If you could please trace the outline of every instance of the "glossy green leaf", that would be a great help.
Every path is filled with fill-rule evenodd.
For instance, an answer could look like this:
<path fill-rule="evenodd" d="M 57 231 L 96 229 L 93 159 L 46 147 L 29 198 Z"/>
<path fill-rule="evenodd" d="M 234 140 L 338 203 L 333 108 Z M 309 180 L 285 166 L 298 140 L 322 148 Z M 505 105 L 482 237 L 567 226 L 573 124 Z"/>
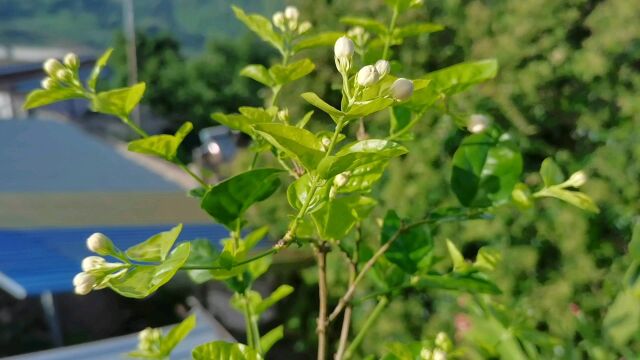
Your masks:
<path fill-rule="evenodd" d="M 372 190 L 372 186 L 381 178 L 388 164 L 388 160 L 379 160 L 362 165 L 353 169 L 346 184 L 338 189 L 338 193 L 366 192 L 370 192 Z"/>
<path fill-rule="evenodd" d="M 309 59 L 305 58 L 287 65 L 276 64 L 269 69 L 269 73 L 274 80 L 276 84 L 281 85 L 289 83 L 301 78 L 307 75 L 312 72 L 315 68 L 315 64 Z"/>
<path fill-rule="evenodd" d="M 377 34 L 383 34 L 387 33 L 387 29 L 386 25 L 376 20 L 370 18 L 360 17 L 346 16 L 348 17 L 342 17 L 340 20 L 341 23 L 352 26 L 359 26 L 367 30 Z"/>
<path fill-rule="evenodd" d="M 161 346 L 161 352 L 168 355 L 196 326 L 196 317 L 194 313 L 185 319 L 179 324 L 171 329 L 162 339 Z"/>
<path fill-rule="evenodd" d="M 287 199 L 292 207 L 299 210 L 307 200 L 311 187 L 311 176 L 307 173 L 302 176 L 291 183 L 287 190 Z M 324 204 L 328 198 L 331 183 L 325 182 L 316 189 L 311 200 L 310 201 L 307 208 L 307 213 L 311 213 Z"/>
<path fill-rule="evenodd" d="M 344 34 L 340 32 L 321 32 L 323 33 L 314 34 L 304 37 L 293 45 L 293 50 L 296 52 L 306 49 L 317 47 L 326 46 L 333 46 L 336 40 Z"/>
<path fill-rule="evenodd" d="M 128 149 L 130 151 L 159 157 L 171 162 L 177 160 L 177 152 L 178 148 L 186 136 L 190 133 L 194 126 L 189 122 L 185 122 L 177 131 L 175 135 L 168 135 L 164 134 L 151 136 L 129 142 Z"/>
<path fill-rule="evenodd" d="M 441 31 L 445 28 L 443 25 L 431 23 L 413 23 L 408 25 L 402 26 L 396 28 L 393 33 L 393 37 L 401 39 L 409 37 Z"/>
<path fill-rule="evenodd" d="M 253 349 L 245 345 L 237 343 L 229 343 L 222 341 L 216 341 L 200 345 L 193 349 L 192 356 L 194 360 L 262 360 L 262 357 Z"/>
<path fill-rule="evenodd" d="M 482 207 L 503 202 L 510 199 L 512 190 L 518 181 L 522 171 L 522 157 L 518 149 L 509 141 L 508 137 L 503 135 L 499 140 L 485 133 L 469 135 L 463 140 L 453 157 L 453 166 L 451 178 L 451 186 L 459 201 L 466 206 Z"/>
<path fill-rule="evenodd" d="M 217 221 L 226 226 L 232 228 L 236 221 L 240 220 L 244 213 L 251 205 L 264 200 L 276 191 L 280 184 L 279 174 L 283 171 L 279 169 L 273 169 L 265 168 L 251 170 L 237 175 L 225 180 L 214 186 L 208 191 L 202 200 L 201 207 Z"/>
<path fill-rule="evenodd" d="M 96 97 L 93 98 L 91 106 L 93 111 L 112 115 L 120 117 L 127 117 L 137 105 L 140 101 L 145 91 L 146 86 L 144 82 L 141 82 L 130 87 L 126 87 L 98 93 Z"/>
<path fill-rule="evenodd" d="M 256 315 L 259 315 L 274 305 L 281 300 L 288 296 L 294 292 L 294 288 L 292 286 L 284 284 L 275 289 L 270 295 L 255 305 L 254 309 L 253 309 Z"/>
<path fill-rule="evenodd" d="M 95 91 L 98 78 L 102 70 L 106 65 L 114 49 L 110 48 L 105 51 L 96 62 L 89 77 L 87 81 L 87 86 L 90 90 Z"/>
<path fill-rule="evenodd" d="M 591 198 L 587 195 L 581 192 L 577 191 L 573 191 L 555 187 L 546 188 L 536 193 L 536 197 L 552 197 L 566 202 L 574 206 L 587 211 L 594 213 L 599 213 L 599 208 Z"/>
<path fill-rule="evenodd" d="M 333 199 L 313 213 L 312 217 L 316 226 L 318 233 L 322 239 L 333 240 L 338 241 L 347 236 L 359 220 L 367 216 L 376 203 L 373 199 L 359 196 L 353 195 Z"/>
<path fill-rule="evenodd" d="M 391 106 L 396 101 L 390 98 L 380 97 L 375 99 L 366 101 L 362 101 L 354 103 L 350 109 L 347 114 L 350 117 L 365 117 L 385 109 Z"/>
<path fill-rule="evenodd" d="M 240 71 L 240 75 L 247 77 L 259 82 L 264 85 L 268 87 L 272 87 L 276 85 L 276 80 L 272 77 L 271 73 L 265 66 L 258 64 L 253 64 L 245 67 Z"/>
<path fill-rule="evenodd" d="M 68 88 L 55 88 L 50 90 L 42 89 L 38 89 L 31 92 L 28 95 L 23 106 L 24 109 L 27 110 L 43 106 L 62 101 L 72 99 L 84 98 L 84 95 L 76 90 Z"/>
<path fill-rule="evenodd" d="M 267 354 L 270 349 L 280 340 L 284 337 L 284 327 L 282 324 L 271 330 L 265 334 L 260 338 L 260 346 L 264 354 Z"/>
<path fill-rule="evenodd" d="M 163 285 L 169 281 L 186 261 L 189 255 L 190 249 L 190 243 L 182 243 L 174 249 L 164 262 L 158 265 L 136 265 L 126 272 L 112 278 L 108 281 L 107 286 L 122 296 L 134 298 L 144 298 L 150 295 Z"/>
<path fill-rule="evenodd" d="M 324 152 L 322 143 L 314 134 L 307 130 L 292 126 L 276 123 L 262 123 L 254 125 L 254 129 L 272 145 L 289 156 L 298 160 L 309 170 L 315 169 L 317 165 L 324 156 Z"/>
<path fill-rule="evenodd" d="M 333 156 L 329 156 L 322 160 L 318 166 L 318 172 L 321 177 L 327 179 L 335 176 L 338 174 L 348 170 L 353 170 L 361 166 L 371 163 L 390 159 L 407 153 L 409 151 L 404 147 L 391 141 L 376 139 L 369 139 L 356 142 L 348 145 L 344 147 Z"/>
<path fill-rule="evenodd" d="M 127 249 L 125 253 L 129 258 L 135 261 L 148 262 L 164 261 L 176 240 L 177 240 L 183 228 L 182 224 L 178 224 L 177 226 L 167 231 L 156 234 L 146 240 Z"/>
<path fill-rule="evenodd" d="M 474 293 L 481 293 L 497 295 L 501 294 L 500 289 L 492 282 L 482 277 L 478 274 L 466 274 L 464 275 L 454 274 L 448 275 L 421 275 L 418 280 L 413 285 L 418 289 L 432 289 L 436 288 L 443 289 Z"/>
<path fill-rule="evenodd" d="M 330 105 L 323 100 L 316 94 L 312 92 L 308 92 L 301 94 L 301 95 L 305 101 L 318 108 L 324 112 L 330 115 L 334 121 L 344 116 L 344 113 Z"/>
<path fill-rule="evenodd" d="M 609 308 L 603 320 L 603 330 L 607 337 L 617 346 L 624 346 L 630 340 L 640 332 L 640 305 L 640 289 L 627 289 L 617 295 L 615 299 Z"/>
<path fill-rule="evenodd" d="M 544 159 L 541 165 L 540 172 L 543 182 L 546 187 L 562 183 L 566 179 L 562 171 L 552 158 L 549 157 Z"/>
<path fill-rule="evenodd" d="M 232 6 L 235 16 L 249 28 L 253 32 L 263 40 L 273 45 L 276 49 L 283 50 L 283 38 L 277 33 L 274 30 L 270 20 L 258 14 L 246 14 L 240 7 Z"/>
<path fill-rule="evenodd" d="M 430 233 L 422 227 L 416 227 L 397 233 L 402 226 L 402 221 L 394 211 L 388 211 L 384 219 L 381 235 L 381 243 L 385 244 L 395 236 L 397 237 L 385 254 L 385 258 L 399 267 L 407 273 L 412 274 L 425 267 L 430 260 L 428 256 L 433 249 L 433 242 Z"/>
<path fill-rule="evenodd" d="M 220 254 L 217 248 L 207 239 L 197 239 L 190 242 L 191 244 L 191 250 L 188 258 L 184 266 L 209 266 L 218 265 Z M 197 270 L 188 270 L 187 272 L 192 281 L 199 285 L 215 278 L 216 273 L 205 269 L 199 269 Z"/>

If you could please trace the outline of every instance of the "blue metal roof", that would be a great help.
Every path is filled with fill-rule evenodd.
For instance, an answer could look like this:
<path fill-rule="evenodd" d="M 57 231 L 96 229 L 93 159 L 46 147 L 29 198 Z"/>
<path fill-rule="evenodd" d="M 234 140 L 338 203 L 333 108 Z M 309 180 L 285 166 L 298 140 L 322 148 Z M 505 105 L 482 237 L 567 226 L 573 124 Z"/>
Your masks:
<path fill-rule="evenodd" d="M 87 134 L 71 124 L 53 121 L 31 120 L 0 120 L 0 164 L 2 171 L 0 178 L 0 192 L 90 192 L 143 191 L 147 192 L 160 191 L 182 191 L 177 185 L 164 179 L 127 159 L 118 153 L 110 146 Z"/>
<path fill-rule="evenodd" d="M 83 258 L 92 254 L 86 247 L 85 243 L 88 236 L 95 232 L 101 232 L 110 237 L 119 248 L 124 249 L 142 241 L 155 234 L 172 228 L 175 224 L 170 225 L 93 227 L 73 228 L 26 229 L 0 230 L 0 286 L 18 298 L 23 298 L 30 295 L 38 295 L 45 291 L 58 292 L 69 292 L 73 290 L 72 279 L 75 274 L 81 271 L 80 264 Z M 214 224 L 205 225 L 185 224 L 178 241 L 186 241 L 204 237 L 216 242 L 229 234 L 223 226 Z"/>

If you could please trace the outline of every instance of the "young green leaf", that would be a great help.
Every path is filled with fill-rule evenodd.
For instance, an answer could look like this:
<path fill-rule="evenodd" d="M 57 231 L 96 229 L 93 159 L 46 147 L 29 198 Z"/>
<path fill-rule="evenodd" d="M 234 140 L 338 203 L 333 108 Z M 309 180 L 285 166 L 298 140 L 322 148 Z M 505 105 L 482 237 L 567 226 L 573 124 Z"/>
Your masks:
<path fill-rule="evenodd" d="M 28 95 L 23 106 L 24 110 L 27 110 L 43 106 L 62 101 L 72 99 L 84 98 L 84 94 L 83 94 L 77 90 L 69 88 L 54 88 L 52 89 L 38 89 L 31 92 Z"/>
<path fill-rule="evenodd" d="M 240 71 L 240 75 L 250 78 L 268 87 L 272 87 L 276 85 L 276 81 L 269 70 L 265 66 L 258 64 L 253 64 L 245 67 Z"/>
<path fill-rule="evenodd" d="M 97 80 L 102 70 L 106 65 L 114 49 L 108 48 L 101 56 L 101 57 L 97 60 L 87 81 L 87 86 L 91 91 L 95 92 Z"/>
<path fill-rule="evenodd" d="M 307 130 L 292 126 L 276 123 L 262 123 L 254 125 L 254 129 L 266 140 L 278 149 L 282 151 L 289 156 L 294 158 L 301 162 L 306 169 L 313 170 L 324 156 L 324 152 L 322 143 L 314 134 Z"/>
<path fill-rule="evenodd" d="M 566 202 L 581 209 L 594 213 L 599 213 L 599 208 L 591 198 L 587 195 L 581 192 L 568 190 L 556 187 L 552 187 L 550 188 L 546 188 L 533 195 L 536 197 L 552 197 Z"/>
<path fill-rule="evenodd" d="M 125 272 L 117 276 L 110 278 L 106 285 L 113 290 L 123 296 L 133 298 L 146 298 L 171 279 L 188 258 L 190 250 L 190 243 L 182 243 L 175 248 L 167 258 L 167 259 L 158 265 L 135 265 Z"/>
<path fill-rule="evenodd" d="M 113 115 L 119 117 L 127 117 L 140 101 L 145 91 L 146 86 L 144 82 L 141 82 L 130 87 L 126 87 L 98 93 L 96 97 L 93 98 L 91 106 L 93 111 Z"/>
<path fill-rule="evenodd" d="M 409 151 L 404 147 L 391 141 L 376 139 L 369 139 L 350 144 L 344 147 L 333 156 L 329 156 L 322 160 L 318 166 L 318 172 L 321 177 L 326 179 L 331 178 L 342 172 L 355 169 L 366 164 L 390 159 L 407 153 Z"/>
<path fill-rule="evenodd" d="M 249 28 L 253 32 L 263 40 L 273 45 L 274 47 L 282 52 L 284 48 L 282 37 L 274 31 L 271 22 L 266 18 L 257 14 L 246 14 L 240 7 L 232 6 L 235 16 Z"/>
<path fill-rule="evenodd" d="M 315 68 L 315 64 L 309 59 L 304 59 L 286 65 L 276 64 L 269 69 L 269 73 L 274 80 L 277 85 L 281 85 L 289 83 L 301 78 L 307 75 L 312 72 Z"/>
<path fill-rule="evenodd" d="M 355 195 L 351 196 L 341 197 L 330 200 L 327 204 L 311 214 L 317 230 L 321 238 L 336 241 L 342 239 L 349 234 L 359 220 L 366 216 L 376 204 L 373 199 Z"/>
<path fill-rule="evenodd" d="M 482 207 L 503 202 L 510 199 L 511 193 L 522 172 L 522 157 L 519 151 L 509 140 L 506 136 L 496 139 L 485 133 L 469 135 L 463 140 L 453 157 L 453 166 L 451 178 L 452 189 L 460 202 L 465 206 Z"/>
<path fill-rule="evenodd" d="M 201 345 L 200 345 L 193 349 L 192 356 L 194 360 L 210 360 L 214 359 L 225 360 L 262 360 L 263 358 L 253 349 L 245 345 L 237 343 L 229 343 L 222 341 L 215 341 Z"/>
<path fill-rule="evenodd" d="M 162 339 L 161 346 L 161 353 L 165 354 L 165 356 L 169 356 L 173 349 L 195 328 L 196 324 L 196 318 L 194 313 L 185 319 L 179 324 L 171 329 Z"/>
<path fill-rule="evenodd" d="M 268 352 L 273 346 L 276 343 L 284 337 L 284 325 L 280 325 L 268 332 L 260 338 L 260 342 L 261 348 L 264 354 L 267 354 Z"/>
<path fill-rule="evenodd" d="M 489 272 L 494 271 L 500 262 L 502 258 L 500 251 L 498 249 L 489 247 L 482 247 L 477 254 L 476 259 L 473 265 L 473 268 L 482 271 Z"/>
<path fill-rule="evenodd" d="M 353 104 L 351 108 L 347 113 L 348 116 L 352 118 L 361 117 L 365 117 L 385 109 L 391 106 L 395 101 L 394 99 L 382 97 L 377 98 L 372 100 L 364 101 L 357 102 Z"/>
<path fill-rule="evenodd" d="M 194 126 L 189 122 L 185 122 L 177 131 L 175 135 L 168 135 L 164 134 L 151 136 L 129 142 L 128 149 L 130 151 L 159 157 L 171 162 L 175 161 L 177 158 L 177 152 L 178 148 L 186 136 L 190 133 Z"/>
<path fill-rule="evenodd" d="M 447 249 L 451 258 L 453 265 L 453 271 L 460 273 L 467 273 L 470 268 L 470 264 L 466 262 L 462 254 L 451 240 L 447 239 L 446 241 Z"/>
<path fill-rule="evenodd" d="M 549 157 L 544 159 L 541 165 L 540 174 L 543 180 L 545 187 L 556 185 L 561 183 L 566 179 L 562 171 L 552 158 Z"/>
<path fill-rule="evenodd" d="M 159 233 L 153 236 L 141 243 L 128 248 L 125 253 L 129 258 L 135 261 L 146 262 L 164 261 L 166 258 L 173 245 L 179 236 L 183 228 L 182 224 L 178 224 L 177 226 L 167 231 Z"/>
<path fill-rule="evenodd" d="M 254 306 L 254 311 L 257 315 L 261 314 L 268 309 L 284 298 L 288 296 L 293 293 L 294 289 L 293 287 L 289 285 L 283 284 L 274 290 L 270 295 Z"/>
<path fill-rule="evenodd" d="M 332 117 L 332 118 L 336 123 L 338 118 L 339 119 L 345 115 L 344 113 L 330 105 L 323 100 L 316 94 L 312 92 L 309 92 L 301 94 L 302 98 L 312 105 L 318 108 Z"/>
<path fill-rule="evenodd" d="M 344 35 L 344 33 L 338 32 L 325 32 L 306 36 L 293 44 L 293 50 L 296 52 L 306 49 L 317 47 L 326 46 L 333 46 L 338 38 Z"/>
<path fill-rule="evenodd" d="M 311 176 L 307 173 L 302 176 L 290 184 L 287 190 L 287 198 L 290 205 L 295 209 L 300 209 L 307 200 L 307 197 L 310 196 L 311 182 Z M 324 205 L 328 197 L 331 185 L 329 182 L 326 182 L 319 186 L 313 194 L 313 196 L 308 205 L 307 209 L 307 213 L 311 213 Z"/>
<path fill-rule="evenodd" d="M 338 188 L 338 193 L 366 192 L 370 192 L 372 190 L 372 186 L 381 178 L 388 164 L 388 160 L 379 160 L 359 166 L 353 169 L 346 184 Z"/>
<path fill-rule="evenodd" d="M 423 228 L 417 227 L 397 233 L 402 226 L 402 221 L 394 211 L 388 211 L 384 219 L 381 235 L 381 243 L 386 244 L 393 236 L 397 236 L 396 240 L 393 242 L 385 254 L 385 258 L 399 267 L 408 274 L 412 274 L 425 268 L 429 262 L 429 254 L 433 249 L 433 242 L 430 233 Z"/>
<path fill-rule="evenodd" d="M 241 219 L 244 213 L 251 205 L 264 200 L 274 193 L 280 185 L 280 180 L 278 177 L 283 170 L 264 168 L 251 170 L 234 176 L 212 187 L 205 195 L 201 203 L 202 208 L 217 221 L 229 228 L 234 229 L 234 224 Z"/>

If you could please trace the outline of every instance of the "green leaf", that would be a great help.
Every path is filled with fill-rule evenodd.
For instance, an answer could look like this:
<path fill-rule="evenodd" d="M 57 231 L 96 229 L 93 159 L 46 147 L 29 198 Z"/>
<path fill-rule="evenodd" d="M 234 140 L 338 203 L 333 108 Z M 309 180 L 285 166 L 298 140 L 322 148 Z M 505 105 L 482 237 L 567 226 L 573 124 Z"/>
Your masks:
<path fill-rule="evenodd" d="M 361 166 L 383 160 L 387 160 L 407 153 L 409 151 L 404 147 L 391 141 L 376 139 L 368 139 L 350 144 L 344 147 L 333 156 L 329 156 L 322 160 L 318 166 L 318 172 L 321 177 L 327 179 L 333 177 L 342 172 L 355 169 Z"/>
<path fill-rule="evenodd" d="M 239 108 L 239 112 L 243 115 L 253 123 L 272 122 L 274 118 L 277 114 L 277 107 L 271 107 L 267 109 L 260 107 L 255 107 L 243 106 Z"/>
<path fill-rule="evenodd" d="M 388 164 L 388 160 L 378 160 L 380 161 L 371 162 L 353 169 L 346 184 L 338 189 L 338 193 L 366 192 L 370 192 L 372 190 L 372 186 L 381 178 Z"/>
<path fill-rule="evenodd" d="M 153 236 L 141 243 L 128 248 L 125 253 L 129 258 L 135 261 L 148 262 L 164 261 L 166 258 L 173 245 L 179 236 L 183 228 L 182 224 L 179 224 L 170 230 L 153 235 Z"/>
<path fill-rule="evenodd" d="M 307 92 L 300 95 L 307 101 L 307 102 L 323 111 L 331 116 L 333 120 L 337 122 L 337 120 L 345 115 L 344 113 L 330 105 L 323 100 L 316 94 L 312 92 Z"/>
<path fill-rule="evenodd" d="M 245 251 L 250 251 L 261 241 L 268 235 L 269 231 L 269 226 L 265 225 L 254 230 L 245 236 L 243 240 L 243 247 Z"/>
<path fill-rule="evenodd" d="M 512 190 L 519 179 L 522 169 L 522 157 L 519 151 L 509 140 L 507 136 L 503 136 L 498 140 L 485 133 L 469 135 L 463 140 L 453 157 L 453 166 L 451 178 L 451 186 L 459 201 L 465 206 L 482 207 L 500 203 L 510 199 Z"/>
<path fill-rule="evenodd" d="M 390 129 L 389 133 L 393 136 L 407 127 L 411 123 L 412 117 L 412 113 L 410 109 L 404 106 L 395 106 L 391 108 L 390 125 Z M 411 140 L 413 135 L 411 132 L 407 132 L 400 140 Z"/>
<path fill-rule="evenodd" d="M 376 20 L 370 18 L 360 17 L 356 17 L 348 16 L 346 17 L 342 17 L 340 20 L 341 23 L 352 26 L 360 26 L 365 29 L 374 33 L 379 34 L 387 34 L 387 29 L 386 25 Z"/>
<path fill-rule="evenodd" d="M 210 116 L 213 120 L 231 129 L 240 131 L 253 137 L 255 134 L 253 127 L 257 122 L 254 121 L 241 114 L 232 114 L 214 113 Z"/>
<path fill-rule="evenodd" d="M 273 66 L 269 69 L 269 73 L 274 80 L 277 85 L 281 85 L 289 83 L 301 78 L 307 75 L 312 72 L 315 68 L 315 64 L 309 59 L 306 58 L 286 65 L 277 64 Z"/>
<path fill-rule="evenodd" d="M 310 121 L 312 116 L 314 112 L 312 109 L 311 111 L 307 112 L 303 117 L 296 125 L 296 127 L 303 128 L 304 128 L 309 121 Z"/>
<path fill-rule="evenodd" d="M 188 258 L 190 250 L 190 243 L 182 243 L 175 248 L 164 262 L 158 265 L 135 265 L 129 270 L 118 276 L 113 277 L 107 282 L 107 286 L 116 292 L 123 296 L 133 298 L 146 298 L 171 279 Z"/>
<path fill-rule="evenodd" d="M 397 234 L 402 226 L 402 221 L 394 211 L 388 211 L 384 219 L 381 235 L 381 244 L 385 244 L 391 240 L 393 236 L 397 236 L 396 240 L 393 242 L 385 254 L 385 258 L 399 267 L 407 273 L 412 274 L 424 268 L 430 261 L 429 255 L 433 249 L 433 242 L 429 232 L 420 227 L 415 227 Z"/>
<path fill-rule="evenodd" d="M 376 203 L 373 199 L 356 195 L 341 197 L 333 199 L 313 213 L 311 214 L 319 234 L 321 238 L 325 239 L 339 241 L 349 234 L 359 220 L 367 216 Z"/>
<path fill-rule="evenodd" d="M 628 246 L 628 251 L 633 260 L 640 261 L 640 221 L 637 221 L 633 229 L 632 237 L 630 242 Z"/>
<path fill-rule="evenodd" d="M 457 274 L 452 274 L 448 275 L 421 275 L 418 280 L 413 285 L 418 289 L 432 289 L 436 288 L 475 293 L 483 293 L 497 295 L 501 294 L 500 289 L 492 282 L 485 279 L 478 274 L 467 274 L 463 275 Z"/>
<path fill-rule="evenodd" d="M 73 89 L 67 88 L 55 88 L 50 90 L 42 89 L 38 89 L 30 92 L 25 101 L 23 108 L 25 110 L 31 109 L 70 99 L 84 98 L 83 94 Z"/>
<path fill-rule="evenodd" d="M 144 82 L 141 82 L 130 87 L 126 87 L 108 91 L 98 93 L 92 102 L 92 109 L 93 111 L 112 115 L 120 117 L 127 117 L 140 101 L 145 91 L 146 86 Z"/>
<path fill-rule="evenodd" d="M 627 289 L 617 295 L 614 301 L 609 308 L 603 320 L 603 329 L 608 338 L 611 339 L 616 346 L 621 347 L 627 344 L 627 342 L 637 335 L 640 330 L 640 306 L 637 305 L 640 303 L 640 298 L 638 289 Z"/>
<path fill-rule="evenodd" d="M 385 109 L 392 105 L 396 101 L 390 98 L 379 97 L 375 99 L 366 101 L 362 101 L 354 103 L 350 109 L 347 114 L 350 117 L 365 117 L 367 116 Z"/>
<path fill-rule="evenodd" d="M 171 329 L 163 338 L 161 344 L 161 352 L 164 354 L 169 355 L 174 348 L 195 328 L 196 324 L 196 317 L 194 313 L 185 319 L 179 324 Z"/>
<path fill-rule="evenodd" d="M 276 343 L 284 337 L 284 325 L 280 325 L 275 328 L 271 330 L 260 338 L 260 346 L 264 354 L 267 354 L 268 352 L 273 346 Z"/>
<path fill-rule="evenodd" d="M 264 41 L 265 41 L 273 45 L 277 50 L 283 51 L 283 40 L 281 36 L 273 30 L 273 27 L 270 20 L 258 14 L 246 14 L 240 7 L 232 6 L 235 16 L 249 28 L 253 32 Z"/>
<path fill-rule="evenodd" d="M 324 156 L 324 151 L 322 143 L 314 134 L 307 130 L 292 126 L 276 123 L 263 123 L 254 125 L 254 129 L 272 145 L 289 156 L 298 160 L 308 170 L 313 170 Z"/>
<path fill-rule="evenodd" d="M 470 265 L 465 260 L 462 254 L 451 240 L 447 239 L 446 241 L 447 249 L 451 258 L 453 265 L 453 271 L 455 272 L 466 273 L 470 269 Z"/>
<path fill-rule="evenodd" d="M 240 71 L 240 75 L 250 78 L 268 87 L 274 87 L 276 84 L 276 80 L 272 77 L 271 73 L 265 66 L 258 64 L 253 64 L 245 67 Z"/>
<path fill-rule="evenodd" d="M 294 208 L 299 210 L 307 200 L 311 186 L 311 177 L 308 172 L 290 184 L 287 190 L 287 198 L 290 205 Z M 313 196 L 308 205 L 307 209 L 307 213 L 312 213 L 324 204 L 328 198 L 331 183 L 326 182 L 319 186 L 313 194 Z"/>
<path fill-rule="evenodd" d="M 489 272 L 494 271 L 502 259 L 502 255 L 498 249 L 489 247 L 482 247 L 477 254 L 476 259 L 473 265 L 473 268 L 482 271 Z"/>
<path fill-rule="evenodd" d="M 306 49 L 317 47 L 326 46 L 333 46 L 337 39 L 345 34 L 339 32 L 324 32 L 307 36 L 296 42 L 293 46 L 293 50 L 296 52 Z"/>
<path fill-rule="evenodd" d="M 220 253 L 208 239 L 198 239 L 191 241 L 191 250 L 188 258 L 184 266 L 211 266 L 219 263 Z M 187 272 L 192 281 L 198 285 L 216 278 L 217 273 L 209 270 L 201 269 L 199 270 L 188 270 Z"/>
<path fill-rule="evenodd" d="M 256 315 L 259 315 L 271 307 L 284 298 L 288 296 L 293 293 L 294 289 L 293 287 L 289 285 L 284 284 L 275 289 L 268 297 L 264 299 L 260 302 L 256 304 L 253 310 Z"/>
<path fill-rule="evenodd" d="M 168 135 L 164 134 L 151 136 L 129 142 L 128 149 L 130 151 L 159 157 L 171 162 L 175 161 L 177 158 L 177 152 L 178 148 L 186 136 L 190 133 L 194 126 L 189 122 L 185 122 L 177 131 L 175 135 Z"/>
<path fill-rule="evenodd" d="M 104 52 L 96 62 L 89 77 L 87 81 L 87 86 L 90 90 L 95 91 L 98 78 L 102 70 L 106 65 L 114 49 L 110 48 Z"/>
<path fill-rule="evenodd" d="M 277 169 L 264 168 L 251 170 L 234 176 L 212 187 L 206 194 L 202 200 L 201 207 L 218 222 L 232 229 L 235 223 L 240 220 L 244 213 L 251 205 L 264 200 L 274 193 L 280 185 L 280 180 L 278 177 L 283 170 Z"/>
<path fill-rule="evenodd" d="M 594 213 L 599 213 L 599 208 L 591 198 L 587 195 L 581 192 L 577 191 L 573 191 L 555 187 L 547 188 L 542 190 L 535 194 L 536 197 L 552 197 L 566 202 L 581 209 Z"/>
<path fill-rule="evenodd" d="M 253 349 L 245 345 L 236 343 L 229 343 L 222 341 L 216 341 L 200 345 L 193 349 L 192 356 L 194 360 L 262 360 L 262 357 Z"/>
<path fill-rule="evenodd" d="M 414 23 L 407 25 L 398 27 L 394 30 L 393 35 L 394 38 L 403 39 L 403 38 L 415 36 L 441 31 L 445 28 L 443 25 L 431 23 Z"/>
<path fill-rule="evenodd" d="M 561 183 L 566 179 L 562 171 L 552 158 L 549 157 L 544 159 L 541 165 L 540 174 L 543 180 L 545 187 L 556 185 Z"/>

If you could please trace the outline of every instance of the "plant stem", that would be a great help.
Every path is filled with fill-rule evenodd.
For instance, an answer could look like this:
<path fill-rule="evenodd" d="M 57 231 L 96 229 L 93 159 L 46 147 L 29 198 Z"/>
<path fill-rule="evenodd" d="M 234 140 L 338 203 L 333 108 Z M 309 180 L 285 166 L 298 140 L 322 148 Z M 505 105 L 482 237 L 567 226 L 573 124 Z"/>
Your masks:
<path fill-rule="evenodd" d="M 200 184 L 203 188 L 208 189 L 210 188 L 210 185 L 207 183 L 199 176 L 190 170 L 187 165 L 178 160 L 177 159 L 176 163 L 179 167 L 194 179 Z"/>
<path fill-rule="evenodd" d="M 149 137 L 148 133 L 147 133 L 139 126 L 132 121 L 131 120 L 128 116 L 124 116 L 120 117 L 120 119 L 133 130 L 137 133 L 140 137 L 145 138 Z"/>
<path fill-rule="evenodd" d="M 257 319 L 253 315 L 249 300 L 249 298 L 245 292 L 243 294 L 245 309 L 245 322 L 247 333 L 247 340 L 248 344 L 260 354 L 262 355 L 262 350 L 261 348 L 259 331 L 257 323 Z"/>
<path fill-rule="evenodd" d="M 230 266 L 226 267 L 219 266 L 197 265 L 190 265 L 182 266 L 179 270 L 221 270 L 228 269 L 244 265 L 259 259 L 270 255 L 275 253 L 277 251 L 274 249 L 270 249 L 257 255 L 239 262 L 235 263 Z"/>
<path fill-rule="evenodd" d="M 393 9 L 392 17 L 390 23 L 386 37 L 382 55 L 382 59 L 386 60 L 387 58 L 391 40 L 393 32 L 395 28 L 397 19 L 399 13 L 397 4 Z"/>
<path fill-rule="evenodd" d="M 354 353 L 358 348 L 361 344 L 366 334 L 377 320 L 383 311 L 389 303 L 388 297 L 382 296 L 376 306 L 363 325 L 363 326 L 347 349 L 343 359 L 347 360 L 352 357 Z"/>
<path fill-rule="evenodd" d="M 328 296 L 326 272 L 326 260 L 327 252 L 326 243 L 322 243 L 316 247 L 316 254 L 318 269 L 319 308 L 319 314 L 317 323 L 318 343 L 317 360 L 325 360 L 327 351 L 327 300 Z"/>
<path fill-rule="evenodd" d="M 340 336 L 338 349 L 335 356 L 335 360 L 339 360 L 343 359 L 348 339 L 350 329 L 352 312 L 352 308 L 351 304 L 348 304 L 345 309 L 343 317 L 343 321 Z M 357 268 L 356 267 L 357 260 L 353 260 L 347 259 L 349 264 L 349 288 L 355 280 Z M 358 256 L 356 254 L 354 257 Z"/>

